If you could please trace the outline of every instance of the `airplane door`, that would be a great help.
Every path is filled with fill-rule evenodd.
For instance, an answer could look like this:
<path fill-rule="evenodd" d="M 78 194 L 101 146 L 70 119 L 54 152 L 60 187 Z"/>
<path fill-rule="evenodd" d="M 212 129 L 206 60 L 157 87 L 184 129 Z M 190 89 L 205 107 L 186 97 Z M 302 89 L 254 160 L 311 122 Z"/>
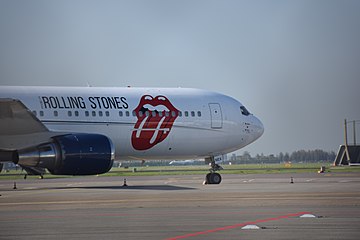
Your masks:
<path fill-rule="evenodd" d="M 222 123 L 223 125 L 222 118 L 222 113 L 220 104 L 216 103 L 209 103 L 210 112 L 211 122 L 211 127 L 214 128 L 222 128 Z"/>

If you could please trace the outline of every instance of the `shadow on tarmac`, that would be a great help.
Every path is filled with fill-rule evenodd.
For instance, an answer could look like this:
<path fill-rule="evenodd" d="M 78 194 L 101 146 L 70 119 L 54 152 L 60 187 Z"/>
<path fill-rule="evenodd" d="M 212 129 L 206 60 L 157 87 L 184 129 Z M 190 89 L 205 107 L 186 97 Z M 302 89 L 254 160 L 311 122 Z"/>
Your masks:
<path fill-rule="evenodd" d="M 72 188 L 83 189 L 120 189 L 139 190 L 154 190 L 167 191 L 186 190 L 194 190 L 197 188 L 183 187 L 168 185 L 137 185 L 135 186 L 84 186 L 74 187 Z M 67 188 L 63 188 L 61 189 L 65 189 Z"/>
<path fill-rule="evenodd" d="M 25 188 L 19 187 L 15 190 L 11 187 L 10 187 L 6 189 L 0 189 L 1 191 L 26 191 L 45 190 L 57 190 L 55 189 L 62 190 L 80 189 L 109 190 L 137 190 L 168 191 L 190 190 L 195 190 L 198 188 L 184 187 L 168 185 L 137 185 L 135 186 L 74 186 L 52 187 L 41 187 Z"/>

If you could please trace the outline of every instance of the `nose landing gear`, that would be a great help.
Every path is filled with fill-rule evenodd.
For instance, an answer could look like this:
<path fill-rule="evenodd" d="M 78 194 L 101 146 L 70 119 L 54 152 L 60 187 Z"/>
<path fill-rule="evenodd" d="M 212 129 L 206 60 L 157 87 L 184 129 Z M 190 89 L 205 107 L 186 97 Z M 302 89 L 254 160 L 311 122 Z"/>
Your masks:
<path fill-rule="evenodd" d="M 210 162 L 211 160 L 211 164 L 210 173 L 207 174 L 206 177 L 204 184 L 220 184 L 222 180 L 222 178 L 220 174 L 215 172 L 224 169 L 219 165 L 215 163 L 214 157 L 211 157 Z"/>

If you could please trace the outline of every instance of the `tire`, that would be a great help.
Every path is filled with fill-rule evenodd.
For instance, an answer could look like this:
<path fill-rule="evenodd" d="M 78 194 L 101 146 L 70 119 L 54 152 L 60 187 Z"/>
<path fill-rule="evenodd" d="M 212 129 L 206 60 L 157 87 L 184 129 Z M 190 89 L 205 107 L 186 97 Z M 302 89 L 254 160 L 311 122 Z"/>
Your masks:
<path fill-rule="evenodd" d="M 209 173 L 208 175 L 207 173 L 206 179 L 208 184 L 220 184 L 222 180 L 222 178 L 220 174 L 216 173 Z"/>
<path fill-rule="evenodd" d="M 206 176 L 205 180 L 205 184 L 210 184 L 210 177 L 211 173 L 208 173 Z"/>

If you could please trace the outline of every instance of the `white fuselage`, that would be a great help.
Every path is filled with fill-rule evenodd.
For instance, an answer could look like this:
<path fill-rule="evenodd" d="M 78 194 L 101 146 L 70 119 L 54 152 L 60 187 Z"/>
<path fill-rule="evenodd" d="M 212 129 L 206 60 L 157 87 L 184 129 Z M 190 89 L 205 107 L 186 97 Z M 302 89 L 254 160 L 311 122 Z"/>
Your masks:
<path fill-rule="evenodd" d="M 233 98 L 219 93 L 195 89 L 171 88 L 126 88 L 64 87 L 0 87 L 0 98 L 10 98 L 20 100 L 51 131 L 82 133 L 98 133 L 106 136 L 111 139 L 115 147 L 115 159 L 119 160 L 126 159 L 179 159 L 200 158 L 225 154 L 241 148 L 253 142 L 263 134 L 264 129 L 260 120 L 253 115 L 248 113 L 241 103 Z"/>

